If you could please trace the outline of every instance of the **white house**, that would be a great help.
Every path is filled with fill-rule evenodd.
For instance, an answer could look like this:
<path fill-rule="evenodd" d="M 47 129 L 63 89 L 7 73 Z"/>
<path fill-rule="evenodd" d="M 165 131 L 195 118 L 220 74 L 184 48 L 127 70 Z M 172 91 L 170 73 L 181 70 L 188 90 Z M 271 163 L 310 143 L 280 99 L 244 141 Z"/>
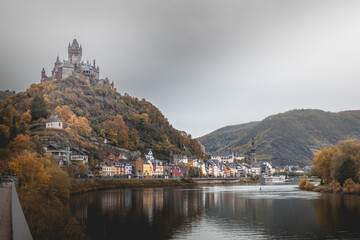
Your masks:
<path fill-rule="evenodd" d="M 144 155 L 145 155 L 145 159 L 148 160 L 152 161 L 153 159 L 154 161 L 153 153 L 151 149 L 146 149 Z"/>
<path fill-rule="evenodd" d="M 251 169 L 251 175 L 254 176 L 260 176 L 261 174 L 261 166 L 252 166 Z"/>
<path fill-rule="evenodd" d="M 70 157 L 71 161 L 76 162 L 81 161 L 86 164 L 88 163 L 88 156 L 89 152 L 87 150 L 83 149 L 76 148 L 72 148 L 71 151 L 71 155 Z"/>
<path fill-rule="evenodd" d="M 232 163 L 234 162 L 235 157 L 234 153 L 220 152 L 215 152 L 217 153 L 212 153 L 211 156 L 211 160 L 218 160 L 219 162 Z"/>
<path fill-rule="evenodd" d="M 54 114 L 56 115 L 51 115 L 47 120 L 46 124 L 46 128 L 53 129 L 61 129 L 63 128 L 63 124 L 62 122 L 56 113 Z"/>

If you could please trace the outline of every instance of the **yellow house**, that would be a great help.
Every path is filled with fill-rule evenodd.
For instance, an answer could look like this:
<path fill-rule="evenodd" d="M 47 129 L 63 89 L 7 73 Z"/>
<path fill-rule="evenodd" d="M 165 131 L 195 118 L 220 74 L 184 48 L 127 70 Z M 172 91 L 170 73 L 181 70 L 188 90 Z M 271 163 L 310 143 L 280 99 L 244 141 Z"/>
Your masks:
<path fill-rule="evenodd" d="M 150 160 L 144 160 L 143 165 L 143 176 L 147 178 L 151 178 L 153 175 L 153 166 Z"/>

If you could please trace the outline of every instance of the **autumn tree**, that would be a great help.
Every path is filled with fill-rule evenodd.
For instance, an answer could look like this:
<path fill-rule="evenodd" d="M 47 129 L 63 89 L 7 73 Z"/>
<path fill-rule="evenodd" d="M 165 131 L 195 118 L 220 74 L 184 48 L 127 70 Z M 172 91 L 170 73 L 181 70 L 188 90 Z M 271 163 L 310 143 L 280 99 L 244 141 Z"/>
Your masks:
<path fill-rule="evenodd" d="M 319 151 L 315 154 L 314 162 L 314 166 L 312 169 L 312 175 L 317 175 L 321 180 L 321 184 L 323 183 L 327 183 L 331 182 L 332 178 L 331 177 L 331 164 L 332 158 L 335 152 L 336 151 L 334 147 L 330 147 L 332 148 L 325 148 Z"/>
<path fill-rule="evenodd" d="M 19 122 L 20 116 L 18 112 L 12 105 L 8 105 L 8 106 L 0 111 L 0 124 L 7 127 L 9 129 L 10 135 L 8 140 L 10 140 L 14 138 L 19 132 Z M 7 130 L 4 131 L 7 132 Z"/>
<path fill-rule="evenodd" d="M 48 107 L 44 99 L 43 95 L 36 95 L 33 100 L 30 108 L 33 120 L 36 120 L 42 118 L 46 118 L 48 114 Z"/>
<path fill-rule="evenodd" d="M 29 124 L 31 121 L 32 117 L 30 109 L 27 110 L 27 111 L 23 113 L 20 119 L 20 132 L 25 133 L 27 133 L 29 129 Z"/>
<path fill-rule="evenodd" d="M 129 137 L 128 132 L 129 130 L 124 121 L 121 115 L 119 115 L 119 114 L 115 116 L 114 120 L 109 120 L 102 123 L 101 126 L 100 135 L 105 138 L 106 138 L 117 145 L 121 147 L 128 147 L 128 143 Z"/>
<path fill-rule="evenodd" d="M 13 140 L 9 143 L 8 148 L 11 153 L 11 154 L 16 155 L 21 153 L 25 150 L 32 151 L 34 145 L 29 135 L 18 134 Z"/>
<path fill-rule="evenodd" d="M 356 138 L 351 140 L 343 141 L 339 142 L 336 146 L 332 146 L 329 148 L 325 148 L 319 151 L 316 155 L 314 161 L 314 165 L 311 172 L 315 175 L 319 176 L 324 183 L 328 184 L 334 181 L 340 182 L 342 185 L 349 178 L 355 182 L 359 182 L 360 168 L 360 144 Z"/>
<path fill-rule="evenodd" d="M 55 197 L 58 198 L 63 204 L 67 204 L 69 200 L 70 196 L 70 190 L 69 192 L 70 186 L 70 178 L 66 172 L 58 167 L 52 167 L 47 170 L 47 171 L 50 176 L 51 174 L 51 177 L 48 183 L 48 194 L 50 194 L 52 199 L 53 198 Z"/>
<path fill-rule="evenodd" d="M 70 108 L 69 106 L 65 105 L 63 107 L 57 106 L 55 110 L 61 119 L 64 125 L 65 130 L 71 135 L 73 136 L 77 136 L 79 134 L 82 136 L 86 137 L 90 137 L 92 130 L 89 123 L 87 118 L 85 117 L 77 117 L 74 113 Z"/>
<path fill-rule="evenodd" d="M 355 182 L 358 182 L 357 169 L 355 163 L 351 158 L 347 158 L 342 164 L 339 169 L 338 178 L 336 179 L 342 186 L 347 179 L 351 179 Z"/>
<path fill-rule="evenodd" d="M 51 176 L 46 172 L 44 167 L 39 160 L 36 155 L 36 153 L 33 153 L 28 150 L 24 150 L 19 154 L 12 158 L 12 159 L 9 163 L 9 167 L 18 177 L 20 190 L 25 189 L 29 189 L 40 190 L 44 189 Z"/>
<path fill-rule="evenodd" d="M 0 148 L 2 148 L 6 147 L 10 140 L 10 128 L 4 124 L 0 124 Z"/>
<path fill-rule="evenodd" d="M 86 117 L 80 117 L 78 118 L 79 130 L 79 134 L 85 137 L 90 137 L 92 130 Z"/>

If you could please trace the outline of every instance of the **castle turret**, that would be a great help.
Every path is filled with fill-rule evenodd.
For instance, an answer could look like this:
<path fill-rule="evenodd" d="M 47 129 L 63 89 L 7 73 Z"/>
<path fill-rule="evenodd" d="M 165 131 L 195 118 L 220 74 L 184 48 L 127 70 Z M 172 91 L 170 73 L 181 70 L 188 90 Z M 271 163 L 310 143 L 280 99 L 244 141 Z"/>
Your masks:
<path fill-rule="evenodd" d="M 81 62 L 82 52 L 82 47 L 80 46 L 79 45 L 76 39 L 74 39 L 71 45 L 69 43 L 68 50 L 68 58 L 70 62 L 75 63 L 79 63 Z"/>
<path fill-rule="evenodd" d="M 43 80 L 47 78 L 46 73 L 44 67 L 41 72 L 41 80 Z"/>

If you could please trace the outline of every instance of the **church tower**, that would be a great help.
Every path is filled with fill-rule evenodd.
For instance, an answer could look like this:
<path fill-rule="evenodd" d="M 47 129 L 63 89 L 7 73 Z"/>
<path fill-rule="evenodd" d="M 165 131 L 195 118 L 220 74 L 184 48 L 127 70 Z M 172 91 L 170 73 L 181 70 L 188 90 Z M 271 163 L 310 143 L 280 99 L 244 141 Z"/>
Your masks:
<path fill-rule="evenodd" d="M 72 63 L 79 63 L 81 62 L 82 52 L 82 48 L 80 44 L 80 47 L 76 39 L 74 37 L 74 39 L 71 46 L 69 42 L 68 51 L 68 60 Z"/>
<path fill-rule="evenodd" d="M 255 165 L 257 164 L 256 155 L 256 149 L 255 142 L 254 138 L 252 138 L 251 145 L 251 151 L 250 155 L 251 165 Z"/>

